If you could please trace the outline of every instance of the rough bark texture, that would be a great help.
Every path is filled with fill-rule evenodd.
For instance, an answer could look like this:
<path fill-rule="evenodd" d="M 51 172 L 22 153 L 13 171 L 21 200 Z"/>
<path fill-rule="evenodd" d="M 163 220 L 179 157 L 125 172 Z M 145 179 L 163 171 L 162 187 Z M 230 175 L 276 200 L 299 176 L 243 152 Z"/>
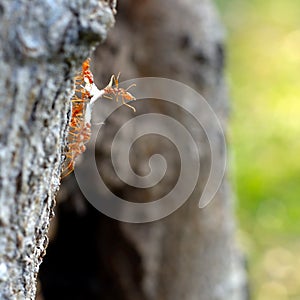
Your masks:
<path fill-rule="evenodd" d="M 246 280 L 240 256 L 235 246 L 234 235 L 234 220 L 230 189 L 226 180 L 210 205 L 201 211 L 197 207 L 197 201 L 208 175 L 210 164 L 210 153 L 208 144 L 201 130 L 195 129 L 194 134 L 201 144 L 201 171 L 205 171 L 192 198 L 181 208 L 165 219 L 149 224 L 125 224 L 110 219 L 96 212 L 84 199 L 76 187 L 75 179 L 71 177 L 63 184 L 60 199 L 57 236 L 49 248 L 49 252 L 42 267 L 41 278 L 45 299 L 66 299 L 66 294 L 73 299 L 80 299 L 177 300 L 246 300 Z M 122 79 L 141 76 L 155 76 L 172 78 L 186 83 L 199 91 L 209 102 L 221 120 L 225 129 L 228 115 L 228 98 L 223 78 L 224 56 L 224 44 L 222 28 L 219 23 L 214 8 L 209 0 L 130 0 L 120 3 L 116 25 L 105 45 L 98 48 L 94 58 L 94 65 L 97 82 L 106 82 L 111 72 L 122 71 Z M 133 201 L 149 201 L 170 190 L 176 181 L 179 166 L 175 151 L 170 144 L 153 137 L 148 137 L 135 145 L 132 158 L 133 169 L 140 172 L 148 162 L 147 158 L 158 151 L 168 160 L 168 172 L 162 184 L 150 190 L 133 189 L 117 179 L 111 163 L 110 154 L 111 141 L 117 129 L 133 114 L 128 108 L 122 108 L 119 112 L 115 112 L 106 122 L 105 129 L 106 137 L 103 143 L 97 145 L 97 159 L 107 183 L 115 193 Z M 190 121 L 183 112 L 166 104 L 148 101 L 136 103 L 137 113 L 157 112 L 170 114 L 188 127 Z M 200 110 L 196 103 L 192 103 L 192 110 Z M 59 280 L 62 275 L 69 280 Z M 66 247 L 72 250 L 72 255 L 67 251 Z M 103 102 L 103 106 L 111 104 Z M 220 153 L 225 150 L 220 147 Z"/>
<path fill-rule="evenodd" d="M 62 0 L 42 1 L 3 0 L 0 4 L 0 59 L 1 63 L 0 84 L 0 234 L 0 299 L 35 299 L 37 273 L 48 242 L 47 233 L 55 202 L 55 195 L 59 187 L 63 148 L 73 86 L 72 78 L 82 62 L 90 53 L 93 46 L 105 39 L 109 27 L 113 26 L 114 18 L 110 5 L 104 1 L 88 0 L 67 1 Z"/>

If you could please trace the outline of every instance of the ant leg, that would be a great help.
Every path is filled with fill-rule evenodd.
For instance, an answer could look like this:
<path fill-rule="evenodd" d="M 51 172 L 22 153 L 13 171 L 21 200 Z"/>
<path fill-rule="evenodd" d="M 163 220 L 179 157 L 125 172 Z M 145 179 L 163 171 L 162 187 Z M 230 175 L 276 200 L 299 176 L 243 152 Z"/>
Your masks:
<path fill-rule="evenodd" d="M 112 100 L 113 100 L 113 97 L 109 96 L 108 96 L 104 94 L 102 97 Z"/>
<path fill-rule="evenodd" d="M 78 98 L 76 99 L 71 100 L 71 102 L 80 102 L 78 103 L 83 102 L 88 102 L 88 100 Z"/>
<path fill-rule="evenodd" d="M 67 167 L 64 171 L 63 169 L 62 173 L 61 178 L 62 179 L 66 177 L 74 171 L 74 166 L 72 166 L 69 170 L 68 169 Z M 68 172 L 67 173 L 63 173 L 66 171 L 65 170 L 68 170 Z"/>
<path fill-rule="evenodd" d="M 73 132 L 69 130 L 69 132 L 68 133 L 72 135 L 77 136 L 79 134 L 74 132 Z"/>
<path fill-rule="evenodd" d="M 124 97 L 122 97 L 122 103 L 130 108 L 135 112 L 136 112 L 136 109 L 132 106 L 125 102 Z"/>
<path fill-rule="evenodd" d="M 127 91 L 132 87 L 135 87 L 137 85 L 134 83 L 132 84 L 128 87 L 124 90 Z"/>
<path fill-rule="evenodd" d="M 61 176 L 61 180 L 62 179 L 66 177 L 71 173 L 73 172 L 74 168 L 74 162 L 71 158 L 69 165 L 68 163 L 67 168 L 66 166 L 62 172 Z"/>
<path fill-rule="evenodd" d="M 128 106 L 130 108 L 135 112 L 136 112 L 136 109 L 132 106 L 127 103 L 124 103 L 124 105 Z"/>

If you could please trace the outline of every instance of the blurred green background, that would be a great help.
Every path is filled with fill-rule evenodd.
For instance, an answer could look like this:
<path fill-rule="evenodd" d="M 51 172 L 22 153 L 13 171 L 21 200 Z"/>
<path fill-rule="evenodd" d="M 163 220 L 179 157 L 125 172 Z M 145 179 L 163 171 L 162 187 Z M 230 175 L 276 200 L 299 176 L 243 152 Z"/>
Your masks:
<path fill-rule="evenodd" d="M 300 299 L 300 98 L 300 0 L 216 0 L 223 22 L 227 28 L 227 76 L 229 83 L 232 102 L 232 109 L 229 134 L 232 155 L 231 172 L 237 196 L 237 214 L 240 229 L 238 233 L 241 247 L 248 257 L 248 262 L 252 299 L 259 300 L 273 300 Z"/>

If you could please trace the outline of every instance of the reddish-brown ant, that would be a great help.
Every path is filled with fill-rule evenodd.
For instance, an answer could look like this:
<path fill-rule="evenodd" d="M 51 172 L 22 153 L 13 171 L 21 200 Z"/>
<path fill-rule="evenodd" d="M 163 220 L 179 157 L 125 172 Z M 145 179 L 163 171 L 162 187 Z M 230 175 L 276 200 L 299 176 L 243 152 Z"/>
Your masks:
<path fill-rule="evenodd" d="M 69 124 L 69 129 L 67 149 L 65 154 L 66 158 L 61 177 L 63 178 L 69 175 L 74 169 L 75 161 L 78 156 L 86 150 L 85 144 L 90 140 L 91 134 L 90 115 L 91 117 L 91 106 L 98 98 L 102 96 L 109 99 L 115 98 L 117 102 L 121 96 L 122 103 L 131 108 L 135 112 L 135 108 L 124 101 L 131 101 L 136 99 L 128 90 L 136 84 L 131 85 L 126 89 L 119 87 L 119 80 L 120 72 L 116 78 L 113 74 L 109 83 L 103 90 L 99 90 L 94 83 L 92 72 L 90 70 L 90 60 L 89 58 L 82 63 L 82 70 L 75 78 L 75 93 L 71 101 L 72 105 L 71 112 L 71 118 Z"/>
<path fill-rule="evenodd" d="M 91 134 L 91 126 L 85 119 L 85 114 L 87 105 L 90 100 L 90 93 L 84 88 L 87 79 L 91 85 L 93 82 L 93 76 L 89 68 L 89 64 L 90 60 L 88 58 L 82 65 L 82 71 L 79 75 L 75 76 L 75 93 L 71 101 L 72 105 L 71 112 L 71 118 L 69 124 L 69 130 L 68 139 L 67 150 L 65 154 L 67 159 L 64 163 L 64 165 L 61 177 L 63 178 L 69 175 L 74 169 L 75 160 L 80 154 L 84 152 L 86 148 L 85 144 L 89 141 Z"/>
<path fill-rule="evenodd" d="M 136 100 L 136 98 L 130 93 L 128 91 L 130 88 L 136 86 L 136 84 L 132 84 L 128 87 L 126 89 L 122 88 L 119 87 L 119 83 L 120 71 L 117 76 L 113 75 L 112 76 L 108 85 L 103 89 L 105 93 L 103 96 L 104 97 L 111 100 L 115 97 L 116 102 L 118 102 L 120 96 L 123 104 L 129 107 L 136 113 L 136 109 L 132 106 L 125 102 L 125 101 L 129 101 Z M 114 81 L 114 85 L 113 87 L 113 83 Z"/>

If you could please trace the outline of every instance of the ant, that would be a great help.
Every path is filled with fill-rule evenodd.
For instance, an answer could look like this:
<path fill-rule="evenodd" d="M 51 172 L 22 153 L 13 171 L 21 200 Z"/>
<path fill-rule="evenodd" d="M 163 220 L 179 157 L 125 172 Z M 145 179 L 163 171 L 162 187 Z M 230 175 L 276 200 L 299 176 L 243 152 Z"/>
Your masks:
<path fill-rule="evenodd" d="M 114 97 L 118 103 L 119 97 L 123 98 L 121 102 L 136 112 L 135 108 L 124 101 L 131 101 L 136 99 L 132 94 L 127 91 L 132 87 L 137 85 L 133 84 L 126 89 L 119 87 L 119 82 L 120 72 L 117 77 L 113 74 L 109 83 L 104 89 L 100 90 L 97 87 L 94 83 L 93 75 L 90 69 L 90 60 L 89 58 L 82 63 L 82 71 L 74 77 L 75 83 L 75 92 L 71 100 L 72 105 L 71 112 L 71 118 L 69 124 L 69 128 L 67 150 L 65 154 L 66 158 L 67 158 L 64 163 L 61 177 L 63 178 L 69 175 L 74 169 L 76 158 L 86 150 L 85 144 L 90 140 L 91 134 L 91 125 L 90 123 L 91 111 L 93 103 L 102 96 L 112 100 Z"/>
<path fill-rule="evenodd" d="M 103 89 L 104 93 L 103 97 L 111 100 L 115 97 L 117 103 L 118 101 L 120 96 L 122 99 L 122 103 L 130 108 L 136 113 L 136 109 L 132 106 L 125 102 L 125 101 L 129 101 L 136 100 L 136 98 L 130 93 L 128 91 L 130 88 L 136 86 L 136 84 L 132 84 L 128 87 L 126 89 L 122 88 L 119 87 L 119 83 L 120 71 L 117 76 L 113 75 L 111 77 L 109 84 Z M 113 85 L 113 81 L 114 83 L 114 88 Z M 113 97 L 112 96 L 108 95 L 113 95 Z"/>

